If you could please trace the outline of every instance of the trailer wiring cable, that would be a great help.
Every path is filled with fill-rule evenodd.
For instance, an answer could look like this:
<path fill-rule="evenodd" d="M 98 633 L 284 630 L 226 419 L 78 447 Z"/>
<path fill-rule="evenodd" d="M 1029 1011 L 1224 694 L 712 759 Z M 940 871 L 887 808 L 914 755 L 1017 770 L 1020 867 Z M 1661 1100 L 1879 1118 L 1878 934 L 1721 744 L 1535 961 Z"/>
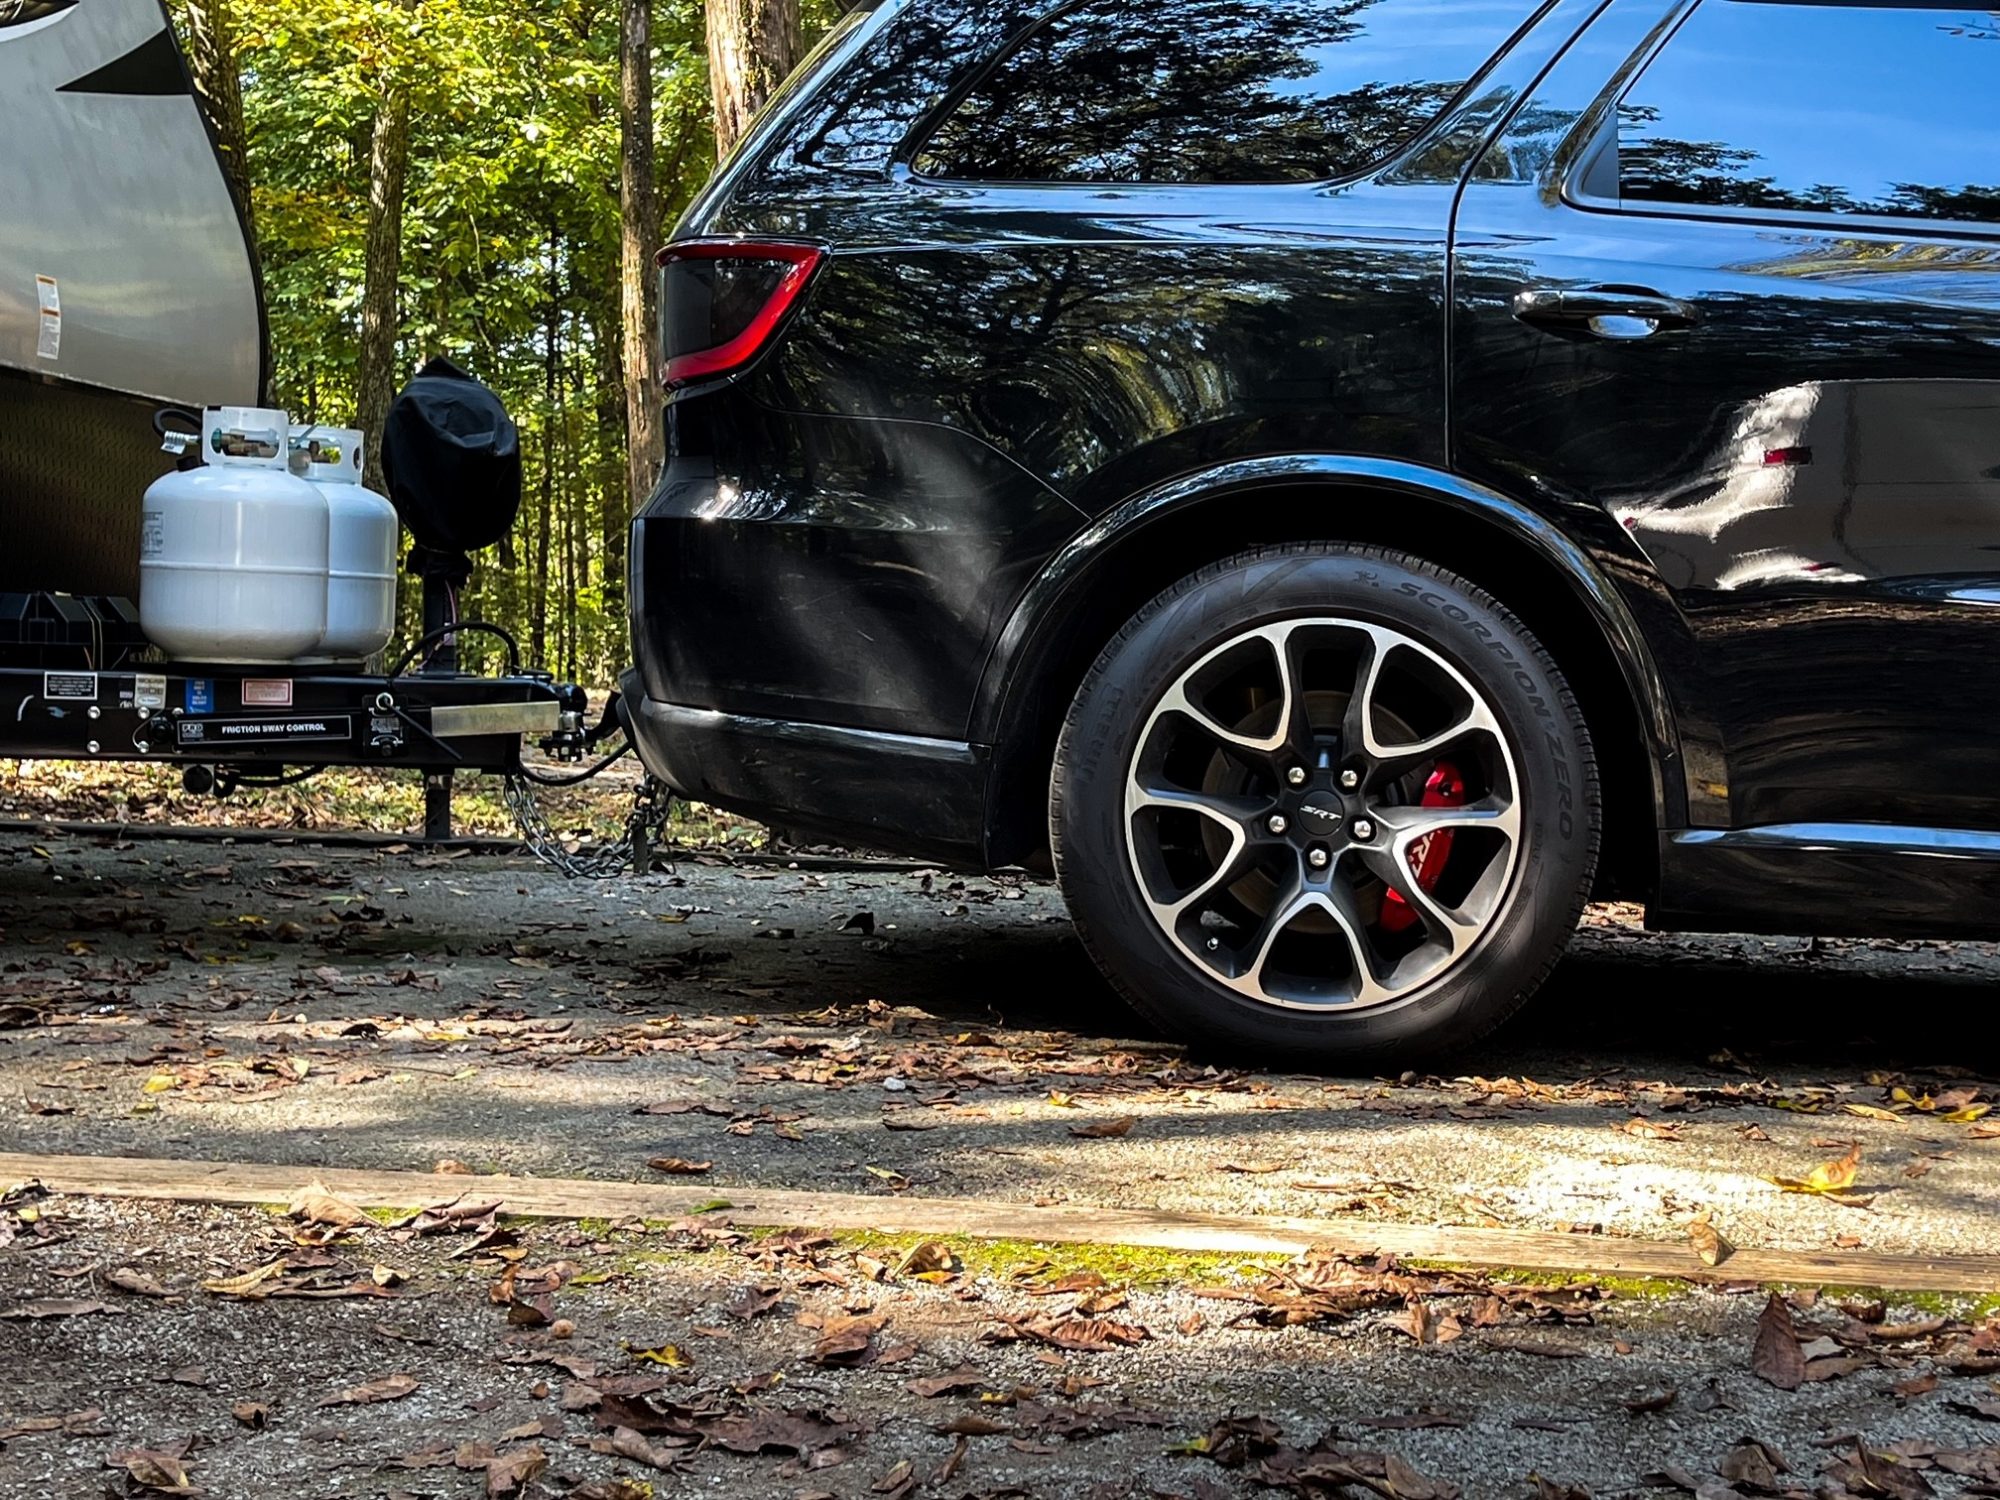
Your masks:
<path fill-rule="evenodd" d="M 383 675 L 386 684 L 404 676 L 406 668 L 425 648 L 459 632 L 483 633 L 498 638 L 507 649 L 508 674 L 517 676 L 522 674 L 521 655 L 517 638 L 502 626 L 481 620 L 457 621 L 453 620 L 426 633 L 408 646 Z"/>
<path fill-rule="evenodd" d="M 578 785 L 597 776 L 621 759 L 633 752 L 634 746 L 628 741 L 624 746 L 599 760 L 589 767 L 577 772 L 559 775 L 551 775 L 536 771 L 523 763 L 516 773 L 539 785 L 554 787 L 564 787 Z"/>

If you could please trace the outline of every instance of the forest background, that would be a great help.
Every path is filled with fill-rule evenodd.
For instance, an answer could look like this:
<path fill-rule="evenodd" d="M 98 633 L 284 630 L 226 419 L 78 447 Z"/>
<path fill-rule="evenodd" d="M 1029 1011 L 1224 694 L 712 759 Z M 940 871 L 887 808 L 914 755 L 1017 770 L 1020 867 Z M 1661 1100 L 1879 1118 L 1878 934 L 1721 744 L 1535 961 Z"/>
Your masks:
<path fill-rule="evenodd" d="M 275 362 L 271 401 L 305 420 L 378 432 L 394 393 L 424 359 L 443 353 L 497 390 L 520 427 L 525 474 L 521 516 L 505 543 L 480 555 L 461 613 L 506 625 L 559 678 L 604 686 L 629 659 L 624 613 L 625 538 L 635 500 L 649 492 L 660 463 L 660 389 L 654 349 L 652 258 L 682 208 L 842 5 L 829 0 L 170 0 L 193 77 L 257 247 Z M 405 625 L 418 606 L 406 579 Z"/>

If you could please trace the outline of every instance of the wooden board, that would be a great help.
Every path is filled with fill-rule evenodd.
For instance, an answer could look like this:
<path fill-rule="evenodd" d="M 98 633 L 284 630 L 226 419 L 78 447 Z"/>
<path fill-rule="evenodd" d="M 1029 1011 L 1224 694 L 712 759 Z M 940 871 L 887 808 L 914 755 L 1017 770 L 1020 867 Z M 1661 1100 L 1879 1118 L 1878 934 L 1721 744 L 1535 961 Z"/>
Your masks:
<path fill-rule="evenodd" d="M 1737 1249 L 1717 1268 L 1706 1267 L 1684 1243 L 1522 1230 L 1219 1215 L 1063 1205 L 1041 1207 L 982 1200 L 764 1189 L 686 1179 L 656 1183 L 498 1176 L 471 1176 L 227 1162 L 0 1153 L 0 1186 L 34 1178 L 58 1193 L 223 1204 L 284 1203 L 313 1179 L 361 1206 L 411 1208 L 459 1198 L 502 1201 L 506 1213 L 545 1218 L 681 1218 L 722 1200 L 718 1215 L 741 1225 L 1068 1243 L 1112 1244 L 1219 1253 L 1295 1253 L 1316 1246 L 1354 1255 L 1388 1252 L 1400 1257 L 1473 1266 L 1631 1276 L 1867 1287 L 1887 1290 L 2000 1293 L 2000 1256 L 1898 1256 L 1864 1252 Z"/>

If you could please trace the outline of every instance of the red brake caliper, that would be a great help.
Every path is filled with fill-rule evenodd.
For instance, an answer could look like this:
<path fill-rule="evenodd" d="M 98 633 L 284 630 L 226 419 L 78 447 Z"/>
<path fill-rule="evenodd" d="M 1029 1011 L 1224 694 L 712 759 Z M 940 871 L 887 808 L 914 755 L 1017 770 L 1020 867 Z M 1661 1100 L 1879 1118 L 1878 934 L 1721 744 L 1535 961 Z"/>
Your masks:
<path fill-rule="evenodd" d="M 1409 863 L 1419 888 L 1427 892 L 1433 890 L 1441 877 L 1451 851 L 1454 834 L 1451 829 L 1442 829 L 1422 836 L 1413 842 L 1408 853 Z M 1454 763 L 1448 760 L 1440 760 L 1427 779 L 1419 805 L 1426 808 L 1459 806 L 1465 803 L 1465 783 Z M 1385 893 L 1380 918 L 1381 926 L 1389 932 L 1402 932 L 1416 925 L 1420 919 L 1400 894 L 1392 890 Z"/>

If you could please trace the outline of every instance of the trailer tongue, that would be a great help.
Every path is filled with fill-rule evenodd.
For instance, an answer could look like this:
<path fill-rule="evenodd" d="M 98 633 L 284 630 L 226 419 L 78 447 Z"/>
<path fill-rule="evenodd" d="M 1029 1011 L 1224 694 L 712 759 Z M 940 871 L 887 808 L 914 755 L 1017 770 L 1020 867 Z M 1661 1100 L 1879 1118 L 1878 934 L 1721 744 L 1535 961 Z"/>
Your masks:
<path fill-rule="evenodd" d="M 160 0 L 0 0 L 0 97 L 8 101 L 9 143 L 0 160 L 0 426 L 0 756 L 175 761 L 195 788 L 290 780 L 332 765 L 415 768 L 427 773 L 427 834 L 449 833 L 450 777 L 459 770 L 502 773 L 532 835 L 537 827 L 522 746 L 531 738 L 558 760 L 579 760 L 618 729 L 614 712 L 592 724 L 584 691 L 527 666 L 504 629 L 457 617 L 472 551 L 499 540 L 519 508 L 520 463 L 512 425 L 492 393 L 458 369 L 434 360 L 396 402 L 384 447 L 395 509 L 358 487 L 360 434 L 302 424 L 262 403 L 270 357 L 251 245 Z M 392 627 L 398 516 L 415 541 L 408 569 L 423 581 L 424 625 L 411 645 L 383 650 Z M 460 671 L 458 641 L 474 631 L 502 642 L 507 669 L 497 677 Z M 661 804 L 646 790 L 633 821 L 657 825 Z"/>

